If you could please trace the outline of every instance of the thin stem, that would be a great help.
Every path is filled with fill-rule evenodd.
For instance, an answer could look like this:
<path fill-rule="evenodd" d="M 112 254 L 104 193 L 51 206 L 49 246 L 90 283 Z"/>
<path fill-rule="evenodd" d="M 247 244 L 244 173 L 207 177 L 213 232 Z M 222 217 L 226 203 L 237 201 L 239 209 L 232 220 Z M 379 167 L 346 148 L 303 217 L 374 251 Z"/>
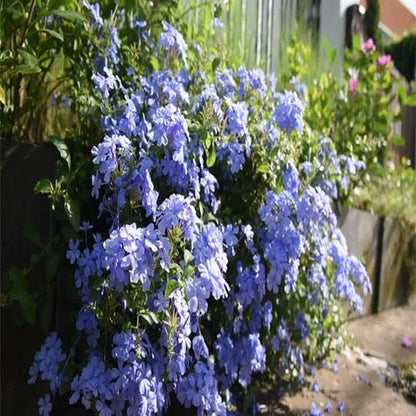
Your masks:
<path fill-rule="evenodd" d="M 21 47 L 22 46 L 25 39 L 30 26 L 30 21 L 34 12 L 34 11 L 36 4 L 36 0 L 32 0 L 29 13 L 22 36 L 19 46 Z"/>

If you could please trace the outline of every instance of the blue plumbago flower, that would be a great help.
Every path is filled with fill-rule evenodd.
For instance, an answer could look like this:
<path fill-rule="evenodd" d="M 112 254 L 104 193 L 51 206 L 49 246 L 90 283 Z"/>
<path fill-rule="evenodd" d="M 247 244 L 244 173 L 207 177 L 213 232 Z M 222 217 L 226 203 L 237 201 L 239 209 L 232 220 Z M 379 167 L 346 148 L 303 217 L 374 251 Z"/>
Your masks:
<path fill-rule="evenodd" d="M 216 74 L 216 81 L 222 94 L 221 95 L 225 97 L 230 97 L 230 98 L 235 94 L 236 88 L 236 80 L 235 82 L 233 71 L 229 69 L 225 69 L 223 72 L 219 72 L 219 70 Z"/>
<path fill-rule="evenodd" d="M 71 264 L 75 263 L 79 256 L 80 256 L 80 252 L 78 248 L 79 246 L 79 240 L 76 240 L 75 242 L 71 239 L 69 242 L 69 249 L 66 254 L 66 258 L 69 259 Z"/>
<path fill-rule="evenodd" d="M 286 191 L 290 192 L 290 193 L 295 199 L 298 195 L 299 189 L 299 176 L 298 172 L 296 168 L 292 162 L 289 162 L 283 171 L 283 186 Z"/>
<path fill-rule="evenodd" d="M 207 288 L 209 293 L 217 300 L 221 297 L 226 297 L 230 286 L 226 282 L 224 275 L 227 269 L 228 260 L 223 245 L 223 235 L 218 227 L 212 223 L 208 223 L 202 227 L 194 246 L 193 253 L 198 271 L 197 280 L 201 280 L 201 286 Z"/>
<path fill-rule="evenodd" d="M 227 414 L 225 404 L 218 393 L 216 376 L 213 367 L 211 363 L 207 363 L 200 361 L 195 366 L 194 372 L 184 378 L 177 384 L 176 391 L 178 399 L 187 409 L 193 406 L 205 411 L 209 414 L 225 416 Z"/>
<path fill-rule="evenodd" d="M 296 278 L 298 274 L 299 262 L 299 258 L 304 249 L 304 241 L 303 237 L 296 228 L 295 218 L 291 217 L 294 201 L 291 195 L 285 191 L 279 195 L 269 192 L 266 195 L 266 202 L 260 207 L 259 211 L 260 217 L 266 226 L 265 234 L 264 251 L 265 258 L 270 262 L 271 269 L 267 277 L 267 285 L 270 290 L 277 294 L 281 281 L 285 280 L 284 290 L 288 293 L 295 290 L 296 286 Z"/>
<path fill-rule="evenodd" d="M 371 386 L 371 383 L 368 378 L 361 374 L 359 374 L 356 379 L 357 381 L 369 386 Z"/>
<path fill-rule="evenodd" d="M 194 208 L 191 204 L 192 200 L 177 194 L 173 194 L 164 201 L 159 207 L 156 214 L 158 230 L 163 234 L 168 230 L 170 230 L 174 227 L 179 227 L 182 229 L 185 238 L 193 243 L 196 239 L 198 230 L 197 219 L 196 213 Z"/>
<path fill-rule="evenodd" d="M 344 402 L 339 402 L 337 405 L 337 410 L 341 413 L 343 413 L 345 409 L 345 406 Z"/>
<path fill-rule="evenodd" d="M 41 416 L 49 416 L 49 415 L 52 410 L 52 404 L 50 400 L 50 396 L 51 395 L 47 394 L 46 395 L 38 400 L 39 414 Z"/>
<path fill-rule="evenodd" d="M 98 73 L 93 75 L 92 78 L 96 87 L 96 91 L 102 92 L 104 99 L 108 99 L 110 95 L 110 91 L 115 89 L 119 86 L 119 82 L 117 78 L 113 74 L 112 70 L 104 66 L 103 70 L 104 74 Z"/>
<path fill-rule="evenodd" d="M 224 25 L 219 18 L 215 17 L 212 22 L 212 27 L 217 29 L 221 29 L 220 30 L 224 28 Z"/>
<path fill-rule="evenodd" d="M 331 402 L 328 402 L 326 405 L 325 410 L 327 413 L 331 413 L 333 409 L 333 406 Z"/>
<path fill-rule="evenodd" d="M 266 301 L 266 302 L 263 306 L 263 316 L 264 324 L 267 329 L 270 329 L 273 317 L 272 312 L 273 310 L 273 306 L 271 302 L 270 301 Z"/>
<path fill-rule="evenodd" d="M 137 338 L 135 334 L 130 330 L 115 334 L 113 338 L 113 343 L 115 346 L 112 351 L 112 356 L 117 360 L 119 369 L 126 361 L 134 361 L 135 357 L 136 342 Z"/>
<path fill-rule="evenodd" d="M 313 164 L 311 162 L 307 161 L 300 164 L 300 169 L 305 175 L 309 175 L 313 170 Z"/>
<path fill-rule="evenodd" d="M 323 414 L 322 410 L 318 409 L 320 408 L 316 406 L 315 403 L 312 403 L 311 405 L 310 412 L 310 416 L 323 416 Z"/>
<path fill-rule="evenodd" d="M 318 393 L 319 391 L 319 385 L 317 381 L 314 381 L 312 384 L 311 389 L 314 393 Z"/>
<path fill-rule="evenodd" d="M 60 365 L 66 358 L 66 354 L 62 353 L 61 348 L 61 341 L 53 331 L 46 339 L 44 344 L 39 351 L 35 354 L 35 358 L 33 363 L 29 370 L 30 377 L 28 381 L 29 385 L 35 383 L 38 377 L 45 381 L 49 381 L 50 390 L 54 393 L 57 391 L 61 384 L 62 380 L 62 374 L 60 374 Z"/>
<path fill-rule="evenodd" d="M 305 97 L 306 93 L 306 84 L 301 82 L 300 81 L 298 77 L 292 77 L 290 80 L 290 82 L 294 87 L 295 90 L 300 96 Z"/>
<path fill-rule="evenodd" d="M 232 143 L 222 142 L 217 149 L 217 153 L 220 160 L 226 159 L 228 165 L 232 174 L 234 174 L 238 172 L 242 169 L 246 159 L 245 156 L 245 145 L 241 143 Z"/>
<path fill-rule="evenodd" d="M 277 334 L 273 336 L 271 341 L 273 350 L 275 351 L 282 350 L 287 350 L 289 346 L 290 342 L 290 336 L 286 322 L 284 319 L 282 319 L 277 331 Z"/>
<path fill-rule="evenodd" d="M 163 311 L 166 310 L 169 304 L 169 300 L 164 296 L 164 288 L 157 292 L 150 295 L 148 302 L 149 306 L 150 309 L 154 312 L 158 313 Z"/>
<path fill-rule="evenodd" d="M 154 274 L 154 262 L 158 260 L 158 264 L 167 271 L 169 263 L 168 254 L 170 246 L 167 240 L 161 236 L 159 230 L 154 229 L 154 225 L 150 224 L 145 228 L 139 228 L 133 223 L 112 231 L 109 238 L 103 242 L 103 246 L 104 252 L 103 267 L 109 271 L 108 280 L 111 286 L 120 291 L 130 282 L 134 284 L 140 283 L 143 291 L 148 291 L 150 287 L 150 281 Z"/>
<path fill-rule="evenodd" d="M 227 125 L 226 129 L 227 133 L 237 138 L 240 138 L 249 134 L 247 129 L 248 119 L 248 110 L 245 102 L 241 101 L 236 103 L 234 103 L 228 100 L 227 105 L 228 108 L 226 114 Z"/>
<path fill-rule="evenodd" d="M 80 376 L 76 376 L 71 383 L 71 390 L 74 392 L 70 398 L 70 404 L 74 404 L 81 399 L 83 405 L 88 409 L 90 408 L 93 402 L 93 398 L 103 398 L 104 400 L 110 400 L 112 396 L 111 379 L 112 381 L 111 370 L 106 370 L 104 363 L 100 357 L 92 355 L 89 360 L 88 364 L 84 367 Z"/>
<path fill-rule="evenodd" d="M 202 107 L 205 103 L 210 102 L 214 103 L 219 102 L 219 106 L 221 109 L 221 101 L 218 95 L 216 90 L 216 86 L 213 84 L 209 84 L 204 87 L 204 88 L 200 94 L 196 97 L 194 105 L 192 109 L 194 113 L 202 108 Z"/>
<path fill-rule="evenodd" d="M 227 249 L 227 254 L 230 258 L 230 256 L 235 256 L 235 247 L 238 243 L 239 239 L 238 240 L 239 227 L 231 224 L 228 224 L 224 226 L 223 225 L 221 230 L 223 235 L 224 244 L 226 245 Z"/>
<path fill-rule="evenodd" d="M 280 128 L 284 130 L 290 135 L 292 131 L 304 132 L 303 131 L 304 124 L 303 119 L 303 113 L 304 105 L 295 92 L 285 91 L 285 94 L 277 94 L 277 99 L 279 103 L 273 115 L 274 119 L 276 123 Z"/>
<path fill-rule="evenodd" d="M 197 360 L 201 358 L 208 358 L 209 352 L 208 353 L 208 348 L 202 335 L 198 335 L 193 338 L 192 343 L 194 353 Z"/>
<path fill-rule="evenodd" d="M 86 0 L 83 0 L 83 4 L 87 9 L 90 13 L 92 19 L 93 27 L 102 26 L 104 25 L 104 21 L 100 15 L 100 7 L 99 3 L 91 4 Z"/>
<path fill-rule="evenodd" d="M 185 156 L 184 154 L 185 150 L 185 145 L 187 144 L 188 134 L 187 122 L 179 110 L 172 104 L 168 104 L 167 106 L 158 108 L 153 116 L 154 130 L 154 139 L 158 146 L 166 146 L 170 139 L 170 143 L 174 152 L 172 156 L 175 161 L 183 163 Z"/>
<path fill-rule="evenodd" d="M 87 342 L 90 347 L 95 348 L 100 335 L 100 332 L 98 326 L 98 320 L 91 308 L 86 305 L 80 311 L 77 318 L 76 325 L 76 329 L 81 332 L 82 331 L 86 334 L 87 338 Z"/>
<path fill-rule="evenodd" d="M 252 373 L 257 372 L 261 372 L 264 370 L 266 363 L 266 352 L 264 347 L 260 341 L 260 336 L 258 333 L 254 333 L 245 338 L 242 339 L 239 344 L 240 365 L 239 376 L 239 383 L 245 388 L 250 382 Z"/>
<path fill-rule="evenodd" d="M 181 33 L 177 31 L 174 27 L 165 21 L 162 23 L 163 27 L 163 31 L 158 42 L 158 48 L 166 51 L 170 54 L 174 56 L 179 56 L 183 61 L 186 65 L 186 55 L 187 45 Z"/>
<path fill-rule="evenodd" d="M 200 182 L 203 192 L 205 202 L 209 204 L 212 208 L 214 215 L 217 211 L 218 207 L 218 202 L 215 196 L 215 192 L 218 187 L 218 182 L 214 175 L 211 174 L 208 170 L 204 169 L 201 176 Z"/>
<path fill-rule="evenodd" d="M 259 93 L 260 97 L 264 97 L 267 91 L 267 87 L 265 79 L 265 73 L 260 69 L 256 69 L 248 70 L 245 68 L 240 68 L 236 74 L 239 79 L 238 93 L 238 97 L 241 99 L 242 98 L 252 91 L 256 91 Z"/>

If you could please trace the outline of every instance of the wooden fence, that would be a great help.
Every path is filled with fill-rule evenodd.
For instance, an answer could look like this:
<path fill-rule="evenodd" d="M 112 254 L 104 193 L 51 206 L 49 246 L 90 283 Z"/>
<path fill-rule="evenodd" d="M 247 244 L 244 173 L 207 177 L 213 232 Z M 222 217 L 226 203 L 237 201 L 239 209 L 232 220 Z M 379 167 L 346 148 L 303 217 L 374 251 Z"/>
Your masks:
<path fill-rule="evenodd" d="M 210 24 L 217 8 L 220 4 L 223 8 L 221 20 L 224 24 L 224 32 L 227 48 L 231 49 L 231 52 L 241 57 L 247 67 L 261 67 L 268 73 L 276 71 L 281 58 L 282 46 L 287 44 L 287 40 L 296 32 L 298 22 L 309 28 L 313 28 L 315 24 L 316 9 L 315 0 L 247 0 L 211 1 L 198 0 L 191 2 L 183 0 L 183 7 L 188 17 L 189 26 L 196 29 L 202 26 Z"/>

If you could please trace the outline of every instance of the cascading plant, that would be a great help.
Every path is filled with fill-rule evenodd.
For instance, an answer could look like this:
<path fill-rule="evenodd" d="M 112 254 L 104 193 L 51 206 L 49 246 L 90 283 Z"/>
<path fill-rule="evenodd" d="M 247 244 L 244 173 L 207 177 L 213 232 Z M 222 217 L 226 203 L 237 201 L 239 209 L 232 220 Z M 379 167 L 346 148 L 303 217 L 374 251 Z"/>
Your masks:
<path fill-rule="evenodd" d="M 102 103 L 102 124 L 106 134 L 100 143 L 92 148 L 92 161 L 97 168 L 92 180 L 92 196 L 100 201 L 98 229 L 84 221 L 79 240 L 69 242 L 68 259 L 75 267 L 75 282 L 82 305 L 75 325 L 80 337 L 63 352 L 62 341 L 52 332 L 34 358 L 29 383 L 40 379 L 49 382 L 50 393 L 39 400 L 39 414 L 47 416 L 52 408 L 50 396 L 70 390 L 70 403 L 81 402 L 87 409 L 92 408 L 101 416 L 162 414 L 176 399 L 182 406 L 195 409 L 196 414 L 223 415 L 247 411 L 250 395 L 262 381 L 273 379 L 282 393 L 299 386 L 304 380 L 304 369 L 329 354 L 331 338 L 341 325 L 340 300 L 347 300 L 355 310 L 363 306 L 357 287 L 372 290 L 365 269 L 357 259 L 348 255 L 345 239 L 337 228 L 327 189 L 331 182 L 327 167 L 337 162 L 340 175 L 342 164 L 328 139 L 318 139 L 304 123 L 302 95 L 295 91 L 278 91 L 275 76 L 268 79 L 261 70 L 231 69 L 212 64 L 197 44 L 188 45 L 181 33 L 165 21 L 159 37 L 149 31 L 145 21 L 133 21 L 138 41 L 133 45 L 123 45 L 119 38 L 115 15 L 110 22 L 102 19 L 97 8 L 86 3 L 95 32 L 109 43 L 97 57 L 93 83 Z M 346 158 L 351 168 L 346 177 L 362 165 L 357 160 Z M 141 63 L 140 59 L 152 60 L 153 71 Z"/>

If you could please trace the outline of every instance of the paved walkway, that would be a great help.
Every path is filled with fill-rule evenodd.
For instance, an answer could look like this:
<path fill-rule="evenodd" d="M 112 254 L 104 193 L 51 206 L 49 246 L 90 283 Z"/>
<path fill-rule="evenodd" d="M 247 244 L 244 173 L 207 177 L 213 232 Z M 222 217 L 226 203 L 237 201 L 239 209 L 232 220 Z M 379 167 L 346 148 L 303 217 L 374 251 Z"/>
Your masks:
<path fill-rule="evenodd" d="M 285 399 L 278 409 L 269 409 L 269 415 L 308 415 L 312 402 L 324 411 L 328 401 L 333 407 L 331 414 L 340 415 L 337 409 L 338 403 L 343 402 L 345 407 L 342 415 L 365 416 L 416 416 L 416 407 L 405 400 L 401 393 L 385 384 L 386 374 L 391 374 L 393 367 L 416 359 L 416 308 L 406 307 L 393 309 L 373 316 L 357 319 L 348 324 L 347 331 L 354 336 L 357 346 L 352 348 L 348 348 L 339 356 L 336 369 L 328 368 L 318 370 L 315 378 L 319 387 L 319 392 L 314 392 L 309 388 L 292 397 Z M 413 346 L 408 349 L 401 346 L 403 336 L 407 336 L 413 341 Z"/>

